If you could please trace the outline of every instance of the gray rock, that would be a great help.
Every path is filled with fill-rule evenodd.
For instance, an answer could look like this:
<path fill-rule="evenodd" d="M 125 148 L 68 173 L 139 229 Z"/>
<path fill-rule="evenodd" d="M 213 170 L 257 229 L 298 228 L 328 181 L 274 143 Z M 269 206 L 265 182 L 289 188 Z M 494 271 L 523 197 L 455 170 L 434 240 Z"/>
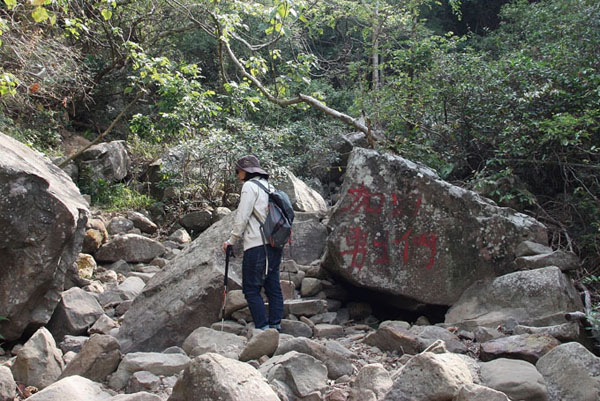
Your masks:
<path fill-rule="evenodd" d="M 142 233 L 153 235 L 158 231 L 158 226 L 152 221 L 147 217 L 141 213 L 132 211 L 127 213 L 127 218 L 133 222 L 134 227 L 138 228 Z"/>
<path fill-rule="evenodd" d="M 452 401 L 510 401 L 506 394 L 490 388 L 483 386 L 475 384 L 470 384 L 468 385 L 464 385 L 455 396 Z"/>
<path fill-rule="evenodd" d="M 327 308 L 327 304 L 325 300 L 317 299 L 299 299 L 297 300 L 290 300 L 284 302 L 284 314 L 290 313 L 297 316 L 311 316 L 322 313 L 326 312 Z"/>
<path fill-rule="evenodd" d="M 198 211 L 194 211 L 186 214 L 180 218 L 179 223 L 191 233 L 198 234 L 202 232 L 208 228 L 212 223 L 212 212 L 208 210 L 202 210 Z"/>
<path fill-rule="evenodd" d="M 548 401 L 548 396 L 546 386 L 542 376 L 531 363 L 518 360 L 501 358 L 490 362 L 483 362 L 480 364 L 481 368 L 481 376 L 482 384 L 495 390 L 504 392 L 511 400 Z"/>
<path fill-rule="evenodd" d="M 383 399 L 384 401 L 410 400 L 451 400 L 464 385 L 473 384 L 473 378 L 467 365 L 458 355 L 448 353 L 436 354 L 429 352 L 423 352 L 410 359 L 399 371 L 394 377 L 394 382 L 390 390 Z"/>
<path fill-rule="evenodd" d="M 213 213 L 213 223 L 215 223 L 231 213 L 230 209 L 226 207 L 217 207 Z"/>
<path fill-rule="evenodd" d="M 131 265 L 124 260 L 123 259 L 119 259 L 113 263 L 108 266 L 107 265 L 107 269 L 125 275 L 131 272 L 133 270 L 132 269 Z"/>
<path fill-rule="evenodd" d="M 72 401 L 106 401 L 112 398 L 112 394 L 105 390 L 102 385 L 85 378 L 78 376 L 70 376 L 56 382 L 39 392 L 26 399 L 29 401 L 63 401 L 67 400 Z"/>
<path fill-rule="evenodd" d="M 0 270 L 0 302 L 2 313 L 8 320 L 0 322 L 0 331 L 7 341 L 18 340 L 25 331 L 31 332 L 48 323 L 64 288 L 65 276 L 72 267 L 82 245 L 89 206 L 66 173 L 46 159 L 23 144 L 5 135 L 0 133 L 0 221 L 0 259 L 5 267 Z"/>
<path fill-rule="evenodd" d="M 331 231 L 323 264 L 327 269 L 355 285 L 379 290 L 396 296 L 397 303 L 407 306 L 407 299 L 413 299 L 415 308 L 418 303 L 452 305 L 471 284 L 480 279 L 491 278 L 511 272 L 517 245 L 526 239 L 542 243 L 547 241 L 546 229 L 542 224 L 530 217 L 507 208 L 500 208 L 477 194 L 442 181 L 433 170 L 418 165 L 400 157 L 380 154 L 372 150 L 355 148 L 350 157 L 347 174 L 341 192 L 341 198 L 332 210 L 328 225 Z"/>
<path fill-rule="evenodd" d="M 344 330 L 343 326 L 323 323 L 314 325 L 316 326 L 313 329 L 314 337 L 321 338 L 338 338 L 344 336 Z"/>
<path fill-rule="evenodd" d="M 227 332 L 204 327 L 199 327 L 190 334 L 185 340 L 183 344 L 183 348 L 190 357 L 195 357 L 209 352 L 216 353 L 229 358 L 238 359 L 247 342 L 246 338 Z"/>
<path fill-rule="evenodd" d="M 253 400 L 270 401 L 280 401 L 278 397 L 258 371 L 248 364 L 224 357 L 217 354 L 209 353 L 193 359 L 173 388 L 173 392 L 167 401 L 210 401 L 214 400 L 227 401 Z"/>
<path fill-rule="evenodd" d="M 72 351 L 76 353 L 80 352 L 83 345 L 90 338 L 86 336 L 76 336 L 66 335 L 63 339 L 58 345 L 62 352 L 65 353 Z"/>
<path fill-rule="evenodd" d="M 312 356 L 294 351 L 291 351 L 286 354 L 275 356 L 263 364 L 259 370 L 268 381 L 273 385 L 281 385 L 280 389 L 290 398 L 299 397 L 305 397 L 316 391 L 324 390 L 327 385 L 327 370 L 326 366 Z"/>
<path fill-rule="evenodd" d="M 121 359 L 120 348 L 118 341 L 111 336 L 102 334 L 93 334 L 87 342 L 82 347 L 80 352 L 68 364 L 58 379 L 76 375 L 84 377 L 97 382 L 102 382 L 112 373 L 116 370 Z"/>
<path fill-rule="evenodd" d="M 533 364 L 541 357 L 561 343 L 553 337 L 541 334 L 524 334 L 505 337 L 489 341 L 481 344 L 480 353 L 480 358 L 483 362 L 498 358 L 508 358 L 525 360 Z"/>
<path fill-rule="evenodd" d="M 156 375 L 163 375 L 168 376 L 177 374 L 189 364 L 190 360 L 187 356 L 179 353 L 173 354 L 169 354 L 149 352 L 147 353 L 139 352 L 126 354 L 119 365 L 117 371 L 110 377 L 109 382 L 110 387 L 117 390 L 124 388 L 127 384 L 132 374 L 139 371 L 148 371 Z"/>
<path fill-rule="evenodd" d="M 140 294 L 141 294 L 146 284 L 144 280 L 138 277 L 130 276 L 125 279 L 122 283 L 106 292 L 101 295 L 100 298 L 101 303 L 105 306 L 110 303 L 115 302 L 119 303 L 123 301 L 133 300 Z"/>
<path fill-rule="evenodd" d="M 127 218 L 120 216 L 115 217 L 111 218 L 106 228 L 109 234 L 112 235 L 125 234 L 131 231 L 134 227 L 134 223 Z"/>
<path fill-rule="evenodd" d="M 301 297 L 309 297 L 313 296 L 317 294 L 321 291 L 322 287 L 321 279 L 306 277 L 302 280 L 301 287 Z"/>
<path fill-rule="evenodd" d="M 96 334 L 107 334 L 114 328 L 118 327 L 117 323 L 112 319 L 105 314 L 103 314 L 92 326 L 88 331 L 89 335 Z"/>
<path fill-rule="evenodd" d="M 234 215 L 232 214 L 212 226 L 198 237 L 170 262 L 169 268 L 158 273 L 149 281 L 141 294 L 137 296 L 130 308 L 124 316 L 119 334 L 119 338 L 124 352 L 159 349 L 163 349 L 173 345 L 180 345 L 197 327 L 207 327 L 220 320 L 221 302 L 223 291 L 224 255 L 220 247 L 222 243 L 228 236 L 232 226 Z M 229 274 L 229 290 L 241 289 L 241 257 L 231 259 Z M 234 249 L 235 254 L 242 255 L 241 246 Z"/>
<path fill-rule="evenodd" d="M 186 244 L 192 241 L 191 237 L 185 228 L 180 228 L 168 236 L 169 240 L 173 241 L 180 244 Z"/>
<path fill-rule="evenodd" d="M 227 297 L 227 301 L 225 307 L 225 317 L 230 316 L 234 312 L 248 306 L 248 304 L 242 291 L 243 290 L 232 290 L 228 292 Z"/>
<path fill-rule="evenodd" d="M 257 360 L 265 355 L 269 357 L 275 353 L 279 344 L 279 332 L 275 329 L 269 329 L 262 331 L 257 329 L 254 334 L 248 342 L 239 357 L 239 360 L 244 362 L 252 360 Z"/>
<path fill-rule="evenodd" d="M 402 355 L 403 354 L 407 354 L 414 355 L 418 353 L 421 347 L 418 337 L 407 330 L 399 327 L 394 327 L 390 325 L 381 327 L 376 331 L 367 335 L 364 341 L 367 344 L 378 348 L 383 351 L 395 351 Z"/>
<path fill-rule="evenodd" d="M 130 272 L 127 277 L 135 277 L 139 278 L 145 283 L 149 282 L 152 277 L 157 273 L 155 272 L 151 272 L 153 273 L 147 272 Z"/>
<path fill-rule="evenodd" d="M 274 181 L 274 185 L 279 189 L 285 191 L 289 197 L 295 210 L 302 212 L 323 213 L 327 213 L 327 206 L 325 201 L 321 195 L 312 189 L 288 170 L 285 170 L 283 176 Z"/>
<path fill-rule="evenodd" d="M 456 335 L 444 328 L 435 326 L 413 326 L 408 331 L 418 337 L 418 341 L 420 345 L 420 351 L 424 350 L 431 345 L 437 340 L 443 340 L 448 351 L 454 353 L 467 353 L 467 348 Z"/>
<path fill-rule="evenodd" d="M 62 357 L 62 353 L 56 346 L 54 339 L 48 330 L 43 327 L 34 332 L 34 334 L 17 353 L 16 359 L 12 368 L 13 375 L 16 382 L 34 386 L 39 389 L 43 389 L 55 382 L 61 373 L 64 366 Z"/>
<path fill-rule="evenodd" d="M 330 324 L 339 323 L 338 314 L 337 312 L 328 312 L 320 314 L 312 316 L 311 316 L 309 320 L 313 326 L 316 324 L 325 323 Z"/>
<path fill-rule="evenodd" d="M 132 374 L 127 385 L 127 393 L 135 393 L 143 391 L 155 392 L 159 390 L 161 382 L 159 377 L 150 372 L 144 371 L 139 371 Z"/>
<path fill-rule="evenodd" d="M 515 255 L 518 259 L 518 257 L 538 255 L 549 254 L 553 252 L 552 248 L 546 245 L 541 244 L 530 241 L 523 241 L 516 247 Z"/>
<path fill-rule="evenodd" d="M 371 390 L 375 395 L 377 399 L 382 399 L 392 386 L 393 382 L 389 373 L 382 364 L 378 363 L 368 364 L 361 368 L 353 384 L 354 387 L 360 390 Z"/>
<path fill-rule="evenodd" d="M 298 337 L 298 338 L 289 339 L 281 342 L 274 355 L 282 355 L 287 353 L 293 351 L 309 355 L 321 361 L 327 367 L 328 377 L 334 380 L 346 375 L 350 376 L 354 373 L 354 369 L 348 355 L 340 352 L 341 345 L 335 346 L 333 341 L 326 346 L 310 339 Z"/>
<path fill-rule="evenodd" d="M 68 334 L 73 335 L 79 335 L 87 333 L 88 328 L 92 326 L 99 317 L 103 315 L 103 309 L 93 295 L 77 287 L 74 287 L 61 293 L 61 300 L 47 326 L 50 331 L 58 341 L 62 341 L 63 337 Z"/>
<path fill-rule="evenodd" d="M 124 234 L 115 236 L 108 242 L 100 247 L 95 255 L 97 261 L 106 262 L 114 262 L 122 259 L 128 262 L 149 262 L 155 258 L 165 254 L 166 249 L 159 241 L 136 234 Z"/>
<path fill-rule="evenodd" d="M 519 257 L 514 262 L 516 270 L 530 270 L 550 266 L 557 266 L 563 271 L 568 271 L 578 269 L 581 263 L 581 262 L 578 256 L 572 253 L 558 250 L 549 254 L 545 254 Z"/>
<path fill-rule="evenodd" d="M 16 396 L 16 389 L 17 385 L 14 379 L 13 375 L 11 371 L 8 367 L 4 366 L 0 366 L 0 401 L 13 401 Z"/>
<path fill-rule="evenodd" d="M 316 260 L 321 258 L 324 252 L 327 235 L 327 228 L 321 221 L 320 214 L 297 212 L 292 227 L 293 232 L 291 245 L 284 248 L 283 259 L 292 259 L 302 265 L 307 265 Z"/>
<path fill-rule="evenodd" d="M 588 401 L 600 399 L 600 359 L 594 355 L 579 343 L 572 342 L 558 346 L 538 360 L 536 366 L 546 382 L 550 401 Z"/>
<path fill-rule="evenodd" d="M 85 172 L 90 180 L 96 181 L 102 179 L 110 183 L 119 181 L 126 177 L 130 164 L 130 160 L 126 150 L 125 141 L 111 141 L 113 142 L 101 143 L 93 146 L 86 150 L 77 160 L 81 172 Z"/>
<path fill-rule="evenodd" d="M 580 325 L 576 322 L 563 323 L 565 324 L 540 327 L 535 327 L 520 325 L 516 326 L 513 331 L 514 334 L 541 334 L 553 337 L 562 342 L 570 342 L 579 340 L 582 334 L 580 330 Z"/>
<path fill-rule="evenodd" d="M 515 319 L 520 325 L 537 326 L 544 326 L 565 323 L 564 313 L 582 310 L 583 306 L 580 298 L 570 279 L 556 267 L 547 267 L 539 269 L 512 273 L 497 278 L 490 282 L 480 282 L 474 284 L 466 290 L 460 298 L 447 312 L 445 322 L 469 330 L 481 326 L 494 328 L 505 323 L 508 319 Z"/>
<path fill-rule="evenodd" d="M 291 335 L 295 337 L 312 337 L 313 333 L 313 329 L 307 324 L 303 322 L 286 319 L 282 319 L 281 324 L 281 333 L 287 334 Z"/>
<path fill-rule="evenodd" d="M 477 327 L 473 332 L 475 337 L 475 341 L 482 343 L 495 339 L 500 338 L 506 336 L 495 328 L 481 327 Z"/>

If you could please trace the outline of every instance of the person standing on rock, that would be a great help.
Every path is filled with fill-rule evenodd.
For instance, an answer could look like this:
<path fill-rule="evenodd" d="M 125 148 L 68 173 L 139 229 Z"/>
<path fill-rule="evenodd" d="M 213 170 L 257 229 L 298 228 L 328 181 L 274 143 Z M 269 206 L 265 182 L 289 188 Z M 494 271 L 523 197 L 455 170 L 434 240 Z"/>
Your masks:
<path fill-rule="evenodd" d="M 273 189 L 268 182 L 269 174 L 262 169 L 258 160 L 255 156 L 249 155 L 241 158 L 235 164 L 236 174 L 239 179 L 244 182 L 233 228 L 229 239 L 223 243 L 222 248 L 225 253 L 228 246 L 234 246 L 243 236 L 242 287 L 246 299 L 256 328 L 264 330 L 270 328 L 280 329 L 280 323 L 283 316 L 283 297 L 281 289 L 279 268 L 282 256 L 282 250 L 264 244 L 260 229 L 261 222 L 265 221 L 268 211 L 268 195 L 263 189 L 250 181 L 258 181 L 266 188 Z M 264 287 L 267 296 L 269 305 L 268 317 L 260 290 Z M 268 256 L 268 271 L 265 276 L 266 260 Z"/>

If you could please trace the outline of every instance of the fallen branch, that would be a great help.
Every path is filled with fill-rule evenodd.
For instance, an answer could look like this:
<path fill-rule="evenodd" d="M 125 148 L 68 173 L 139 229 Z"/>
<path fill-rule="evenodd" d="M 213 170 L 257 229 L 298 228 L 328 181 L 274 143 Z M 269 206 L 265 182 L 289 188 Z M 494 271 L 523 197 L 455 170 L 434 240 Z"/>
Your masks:
<path fill-rule="evenodd" d="M 72 155 L 62 162 L 58 164 L 58 168 L 63 168 L 71 162 L 82 154 L 91 147 L 97 144 L 113 129 L 117 122 L 121 120 L 121 119 L 133 104 L 135 104 L 141 97 L 143 93 L 141 90 L 132 101 L 124 107 L 114 120 L 111 123 L 108 128 L 97 137 L 89 144 Z"/>

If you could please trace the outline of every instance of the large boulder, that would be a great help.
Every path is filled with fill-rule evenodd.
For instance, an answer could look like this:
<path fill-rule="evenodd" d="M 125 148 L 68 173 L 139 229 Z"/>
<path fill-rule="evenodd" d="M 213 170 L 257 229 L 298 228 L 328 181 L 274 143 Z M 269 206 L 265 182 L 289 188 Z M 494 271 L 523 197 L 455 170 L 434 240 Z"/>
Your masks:
<path fill-rule="evenodd" d="M 198 327 L 209 327 L 220 318 L 224 276 L 225 256 L 221 249 L 222 243 L 229 237 L 236 213 L 232 213 L 215 223 L 184 248 L 169 264 L 169 268 L 161 271 L 151 278 L 125 315 L 118 335 L 124 352 L 161 350 L 172 345 L 180 345 Z M 240 240 L 234 248 L 234 253 L 237 257 L 231 258 L 228 276 L 228 290 L 241 289 L 241 263 L 243 253 Z M 294 235 L 294 241 L 309 242 L 309 236 L 315 236 L 313 232 L 297 230 Z M 295 248 L 292 256 L 297 257 Z M 307 218 L 315 215 L 307 214 Z"/>
<path fill-rule="evenodd" d="M 543 401 L 548 401 L 548 394 L 545 381 L 541 374 L 537 371 L 534 365 L 528 362 L 519 360 L 501 358 L 490 362 L 482 362 L 480 371 L 482 383 L 486 386 L 506 394 L 512 400 Z"/>
<path fill-rule="evenodd" d="M 259 370 L 272 386 L 276 388 L 290 399 L 299 399 L 310 396 L 312 393 L 321 391 L 325 389 L 327 385 L 327 367 L 317 359 L 309 355 L 293 351 L 291 351 L 285 354 L 276 356 L 270 359 L 261 366 Z"/>
<path fill-rule="evenodd" d="M 334 380 L 344 375 L 352 376 L 354 370 L 353 365 L 347 356 L 334 347 L 329 347 L 315 341 L 305 338 L 300 337 L 298 338 L 292 338 L 285 341 L 281 341 L 274 355 L 282 355 L 294 351 L 309 355 L 321 361 L 327 368 L 329 378 Z"/>
<path fill-rule="evenodd" d="M 546 244 L 547 236 L 545 227 L 536 220 L 507 208 L 502 208 L 472 192 L 442 181 L 432 170 L 399 157 L 383 155 L 371 150 L 356 148 L 351 154 L 340 200 L 333 209 L 328 226 L 332 230 L 328 239 L 324 266 L 353 284 L 394 295 L 398 304 L 407 308 L 411 302 L 444 305 L 452 305 L 467 287 L 478 279 L 494 277 L 514 271 L 515 249 L 524 239 Z"/>
<path fill-rule="evenodd" d="M 209 353 L 204 355 L 194 358 L 178 380 L 168 401 L 210 401 L 214 400 L 231 401 L 253 400 L 270 401 L 280 401 L 278 397 L 258 371 L 248 364 L 231 359 L 213 353 Z"/>
<path fill-rule="evenodd" d="M 169 268 L 161 271 L 152 277 L 124 315 L 122 324 L 118 336 L 123 352 L 162 350 L 173 345 L 181 345 L 188 336 L 199 327 L 209 327 L 219 319 L 223 289 L 225 256 L 221 249 L 221 243 L 228 238 L 233 222 L 233 213 L 212 226 L 181 251 L 169 264 Z M 241 245 L 237 244 L 233 253 L 240 256 L 231 259 L 229 274 L 229 289 L 241 288 Z"/>
<path fill-rule="evenodd" d="M 166 248 L 159 241 L 137 234 L 123 234 L 114 236 L 110 241 L 101 246 L 95 254 L 96 260 L 103 262 L 115 262 L 121 260 L 128 262 L 149 262 L 155 258 L 165 254 Z"/>
<path fill-rule="evenodd" d="M 0 321 L 0 331 L 6 340 L 17 340 L 26 330 L 30 333 L 48 322 L 64 288 L 65 274 L 71 268 L 81 248 L 88 211 L 87 203 L 69 177 L 51 162 L 16 140 L 0 133 L 0 257 L 3 267 L 0 271 L 0 305 L 3 305 L 1 315 L 7 317 L 8 321 Z"/>
<path fill-rule="evenodd" d="M 600 359 L 576 341 L 558 346 L 539 359 L 536 366 L 546 382 L 550 401 L 573 401 L 596 400 L 600 399 Z"/>
<path fill-rule="evenodd" d="M 294 222 L 292 226 L 292 231 L 291 244 L 284 248 L 284 259 L 292 259 L 301 265 L 307 265 L 316 260 L 321 258 L 325 250 L 325 246 L 327 235 L 327 228 L 321 221 L 320 215 L 315 213 L 296 213 Z"/>
<path fill-rule="evenodd" d="M 199 327 L 188 336 L 183 343 L 183 349 L 190 357 L 194 357 L 208 353 L 216 353 L 232 359 L 237 359 L 244 348 L 247 342 L 246 338 L 232 333 L 224 332 L 205 327 Z"/>
<path fill-rule="evenodd" d="M 176 353 L 139 352 L 135 353 L 130 353 L 125 355 L 118 366 L 117 370 L 110 376 L 109 383 L 110 387 L 117 390 L 124 388 L 133 374 L 137 372 L 146 371 L 158 376 L 159 375 L 170 376 L 175 375 L 187 367 L 190 361 L 189 357 L 183 353 Z"/>
<path fill-rule="evenodd" d="M 0 401 L 13 401 L 16 396 L 16 391 L 17 385 L 15 381 L 11 371 L 8 367 L 4 366 L 0 366 Z"/>
<path fill-rule="evenodd" d="M 417 401 L 451 400 L 464 385 L 473 384 L 473 378 L 466 362 L 459 355 L 448 353 L 435 354 L 430 352 L 423 352 L 410 359 L 398 372 L 395 376 L 393 385 L 383 400 L 388 401 Z"/>
<path fill-rule="evenodd" d="M 63 401 L 67 400 L 72 401 L 105 401 L 112 398 L 112 394 L 107 391 L 101 384 L 79 376 L 69 376 L 54 383 L 43 390 L 27 398 L 28 401 Z"/>
<path fill-rule="evenodd" d="M 80 352 L 67 365 L 61 374 L 60 378 L 71 376 L 81 376 L 97 382 L 101 382 L 105 380 L 109 374 L 113 373 L 117 368 L 121 359 L 120 348 L 118 341 L 113 336 L 98 334 L 94 334 L 89 339 L 82 347 Z"/>
<path fill-rule="evenodd" d="M 570 279 L 557 267 L 547 267 L 547 268 L 511 273 L 487 282 L 474 283 L 448 311 L 445 320 L 446 324 L 457 325 L 468 330 L 481 326 L 494 328 L 512 319 L 523 325 L 534 326 L 545 326 L 566 323 L 564 313 L 582 310 L 583 306 L 580 298 Z"/>
<path fill-rule="evenodd" d="M 295 211 L 306 212 L 325 213 L 327 210 L 327 204 L 321 195 L 295 176 L 291 171 L 285 169 L 283 176 L 274 181 L 274 185 L 279 189 L 284 191 L 288 195 Z"/>
<path fill-rule="evenodd" d="M 77 160 L 79 164 L 82 174 L 88 174 L 88 179 L 96 180 L 102 179 L 110 183 L 116 182 L 121 180 L 127 176 L 130 164 L 130 160 L 126 148 L 125 141 L 113 141 L 95 145 L 86 150 Z"/>
<path fill-rule="evenodd" d="M 12 370 L 13 375 L 16 382 L 34 386 L 40 389 L 44 388 L 55 382 L 61 373 L 64 365 L 62 352 L 57 347 L 53 337 L 48 330 L 42 327 L 30 338 L 18 352 Z"/>
<path fill-rule="evenodd" d="M 61 301 L 57 307 L 47 327 L 58 342 L 62 341 L 65 335 L 80 335 L 86 333 L 88 328 L 92 326 L 96 321 L 103 314 L 103 310 L 94 295 L 77 287 L 73 287 L 68 290 L 61 293 Z"/>

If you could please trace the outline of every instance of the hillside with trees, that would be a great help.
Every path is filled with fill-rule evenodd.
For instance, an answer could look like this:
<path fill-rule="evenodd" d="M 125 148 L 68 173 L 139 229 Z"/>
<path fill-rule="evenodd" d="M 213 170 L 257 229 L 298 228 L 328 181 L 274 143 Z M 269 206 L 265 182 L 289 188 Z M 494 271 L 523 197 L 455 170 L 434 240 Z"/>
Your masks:
<path fill-rule="evenodd" d="M 499 203 L 535 217 L 550 228 L 552 248 L 574 251 L 585 261 L 578 275 L 583 283 L 592 287 L 600 281 L 600 183 L 598 179 L 600 160 L 600 4 L 593 0 L 492 1 L 480 0 L 335 0 L 321 1 L 299 0 L 232 1 L 202 0 L 3 0 L 0 6 L 0 131 L 62 162 L 81 148 L 73 138 L 81 136 L 90 141 L 125 140 L 136 160 L 136 172 L 117 185 L 89 181 L 81 171 L 78 186 L 99 206 L 107 208 L 149 207 L 157 201 L 138 184 L 146 167 L 170 149 L 185 149 L 187 162 L 202 164 L 204 173 L 221 183 L 217 188 L 176 169 L 163 175 L 164 185 L 178 188 L 177 201 L 167 206 L 178 210 L 202 203 L 220 205 L 234 183 L 230 162 L 245 153 L 254 153 L 273 171 L 285 166 L 302 178 L 321 177 L 321 188 L 328 189 L 325 171 L 341 156 L 330 150 L 339 133 L 364 132 L 370 147 L 428 165 L 446 180 L 477 191 Z"/>

